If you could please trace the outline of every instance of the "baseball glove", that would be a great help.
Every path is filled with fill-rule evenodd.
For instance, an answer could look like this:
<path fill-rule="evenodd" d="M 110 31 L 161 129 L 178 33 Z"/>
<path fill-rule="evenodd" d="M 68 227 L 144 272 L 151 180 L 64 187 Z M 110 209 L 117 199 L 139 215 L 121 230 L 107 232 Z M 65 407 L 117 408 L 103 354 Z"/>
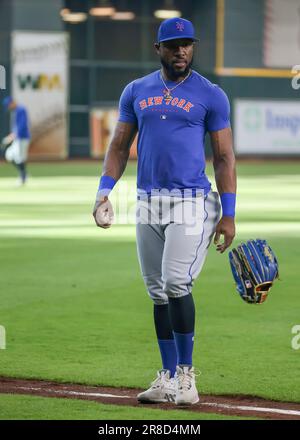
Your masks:
<path fill-rule="evenodd" d="M 231 251 L 229 253 L 229 260 L 234 279 L 236 283 L 238 292 L 243 300 L 248 303 L 255 304 L 263 303 L 266 299 L 275 279 L 279 277 L 278 264 L 275 254 L 265 240 L 258 239 L 254 240 L 247 240 L 247 243 L 242 243 Z"/>
<path fill-rule="evenodd" d="M 8 139 L 8 137 L 4 137 L 1 141 L 0 144 L 0 148 L 1 150 L 5 150 L 11 145 L 13 141 L 12 139 Z"/>

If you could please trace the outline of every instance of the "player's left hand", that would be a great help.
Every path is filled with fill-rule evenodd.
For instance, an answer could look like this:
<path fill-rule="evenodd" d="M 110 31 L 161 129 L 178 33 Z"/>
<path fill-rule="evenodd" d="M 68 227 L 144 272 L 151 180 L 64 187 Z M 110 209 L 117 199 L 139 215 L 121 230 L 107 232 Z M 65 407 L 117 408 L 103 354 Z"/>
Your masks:
<path fill-rule="evenodd" d="M 225 216 L 223 217 L 222 217 L 218 224 L 216 228 L 216 231 L 214 239 L 214 244 L 216 244 L 217 245 L 216 250 L 222 253 L 230 246 L 234 238 L 235 234 L 235 225 L 234 218 L 232 217 Z M 220 237 L 222 235 L 224 235 L 224 241 L 223 243 L 219 243 Z"/>

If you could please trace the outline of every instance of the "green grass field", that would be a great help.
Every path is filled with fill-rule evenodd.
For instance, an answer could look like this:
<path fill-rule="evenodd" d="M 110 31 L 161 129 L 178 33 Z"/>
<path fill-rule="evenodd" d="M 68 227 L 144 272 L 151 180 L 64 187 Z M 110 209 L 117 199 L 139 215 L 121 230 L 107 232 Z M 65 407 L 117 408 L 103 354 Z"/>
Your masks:
<path fill-rule="evenodd" d="M 91 213 L 102 165 L 86 162 L 55 164 L 30 164 L 31 179 L 27 187 L 15 188 L 15 171 L 1 161 L 0 166 L 0 272 L 1 294 L 0 325 L 5 326 L 7 337 L 7 350 L 0 350 L 0 375 L 24 378 L 39 378 L 68 382 L 117 386 L 146 387 L 155 376 L 156 369 L 160 368 L 160 360 L 152 317 L 152 304 L 147 295 L 140 273 L 136 254 L 134 225 L 117 224 L 107 231 L 95 227 Z M 300 163 L 242 163 L 238 165 L 237 233 L 235 243 L 248 238 L 262 237 L 268 239 L 280 262 L 280 280 L 276 282 L 266 303 L 256 306 L 245 304 L 235 291 L 227 254 L 219 255 L 212 246 L 204 268 L 193 290 L 196 307 L 196 330 L 194 356 L 194 365 L 202 371 L 198 381 L 199 392 L 207 394 L 248 394 L 279 400 L 300 402 L 299 372 L 300 350 L 293 350 L 291 344 L 293 325 L 300 325 L 300 303 L 298 274 L 300 258 Z M 94 403 L 77 401 L 69 404 L 68 418 L 77 418 L 81 407 L 86 409 L 85 418 L 112 418 L 112 410 L 116 419 L 124 417 L 138 418 L 143 414 L 136 409 L 110 408 Z M 34 410 L 24 409 L 34 398 L 0 396 L 0 418 L 14 418 L 14 409 L 25 418 L 33 418 Z M 135 165 L 130 163 L 124 177 L 118 185 L 128 186 L 130 207 L 134 210 L 135 190 Z M 54 399 L 44 399 L 46 405 L 30 403 L 27 408 L 36 408 L 36 418 L 46 413 L 47 404 L 60 415 L 60 402 L 55 407 Z M 195 417 L 186 411 L 180 414 L 187 419 Z M 116 190 L 112 200 L 114 204 L 119 203 Z M 212 169 L 210 164 L 207 171 L 212 177 Z M 158 419 L 163 416 L 156 413 L 153 417 Z"/>
<path fill-rule="evenodd" d="M 0 420 L 99 420 L 198 420 L 255 420 L 255 417 L 250 418 L 232 417 L 220 415 L 191 412 L 180 409 L 169 411 L 142 407 L 133 409 L 132 407 L 122 406 L 70 399 L 47 398 L 32 396 L 28 397 L 23 395 L 16 396 L 17 395 L 0 395 Z"/>

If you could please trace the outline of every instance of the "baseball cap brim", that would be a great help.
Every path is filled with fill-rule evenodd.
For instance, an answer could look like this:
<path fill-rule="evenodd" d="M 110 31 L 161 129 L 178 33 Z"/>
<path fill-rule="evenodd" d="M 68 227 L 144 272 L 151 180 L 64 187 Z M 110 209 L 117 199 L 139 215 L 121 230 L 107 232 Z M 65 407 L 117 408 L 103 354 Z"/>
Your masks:
<path fill-rule="evenodd" d="M 186 35 L 181 35 L 179 36 L 175 36 L 170 38 L 162 39 L 159 41 L 159 43 L 162 42 L 174 40 L 179 39 L 189 39 L 195 41 L 199 41 L 199 39 L 197 38 Z"/>

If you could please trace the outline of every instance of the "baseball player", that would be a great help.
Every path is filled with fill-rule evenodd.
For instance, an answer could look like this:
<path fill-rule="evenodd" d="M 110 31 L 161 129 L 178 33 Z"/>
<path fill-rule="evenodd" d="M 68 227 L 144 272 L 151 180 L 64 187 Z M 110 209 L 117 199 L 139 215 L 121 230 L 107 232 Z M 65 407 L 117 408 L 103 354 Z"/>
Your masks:
<path fill-rule="evenodd" d="M 12 97 L 8 96 L 3 101 L 3 105 L 5 109 L 13 112 L 13 129 L 11 133 L 3 139 L 2 143 L 5 148 L 5 159 L 15 165 L 18 170 L 20 178 L 19 183 L 21 185 L 25 185 L 27 178 L 26 165 L 28 149 L 30 142 L 30 136 L 28 116 L 27 112 L 24 106 L 19 105 L 14 101 Z"/>
<path fill-rule="evenodd" d="M 184 18 L 172 18 L 162 22 L 159 28 L 155 49 L 161 61 L 161 68 L 128 84 L 121 95 L 119 106 L 119 119 L 105 159 L 93 213 L 97 226 L 108 229 L 113 221 L 113 210 L 108 196 L 125 169 L 132 141 L 138 131 L 137 212 L 137 251 L 142 274 L 148 293 L 153 302 L 153 317 L 162 363 L 162 367 L 148 389 L 137 396 L 139 402 L 174 402 L 178 405 L 191 405 L 199 401 L 192 358 L 194 342 L 195 310 L 192 292 L 193 283 L 200 273 L 213 235 L 217 251 L 223 253 L 231 244 L 235 234 L 235 214 L 236 178 L 228 98 L 221 88 L 211 82 L 192 69 L 193 47 L 196 41 L 193 24 Z M 210 134 L 216 183 L 218 192 L 213 192 L 205 173 L 204 139 L 206 132 Z M 225 238 L 220 242 L 221 234 Z"/>

